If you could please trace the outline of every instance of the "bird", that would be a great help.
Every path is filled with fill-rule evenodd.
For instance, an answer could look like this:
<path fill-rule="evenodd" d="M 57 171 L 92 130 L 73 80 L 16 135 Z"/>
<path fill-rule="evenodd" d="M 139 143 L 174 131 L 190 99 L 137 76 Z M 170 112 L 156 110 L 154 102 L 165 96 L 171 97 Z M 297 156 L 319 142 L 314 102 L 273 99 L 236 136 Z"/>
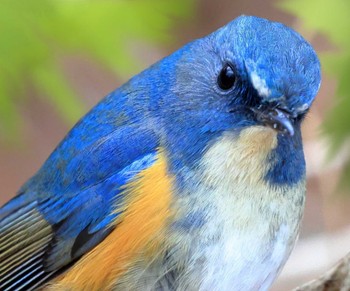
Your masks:
<path fill-rule="evenodd" d="M 320 62 L 314 49 L 300 34 L 283 24 L 254 16 L 241 15 L 207 36 L 194 40 L 135 76 L 103 99 L 77 123 L 55 149 L 35 175 L 22 186 L 15 197 L 0 208 L 0 290 L 242 290 L 268 290 L 287 260 L 297 239 L 305 202 L 306 172 L 301 126 L 318 92 L 321 81 Z"/>

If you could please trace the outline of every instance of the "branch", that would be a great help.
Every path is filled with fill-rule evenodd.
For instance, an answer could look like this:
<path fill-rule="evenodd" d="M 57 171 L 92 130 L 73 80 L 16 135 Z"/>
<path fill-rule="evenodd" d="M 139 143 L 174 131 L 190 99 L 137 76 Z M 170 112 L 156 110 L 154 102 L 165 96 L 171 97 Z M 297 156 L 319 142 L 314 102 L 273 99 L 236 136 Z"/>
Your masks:
<path fill-rule="evenodd" d="M 350 290 L 350 253 L 342 259 L 337 265 L 328 271 L 323 275 L 317 279 L 311 281 L 293 290 L 296 291 L 345 291 Z"/>

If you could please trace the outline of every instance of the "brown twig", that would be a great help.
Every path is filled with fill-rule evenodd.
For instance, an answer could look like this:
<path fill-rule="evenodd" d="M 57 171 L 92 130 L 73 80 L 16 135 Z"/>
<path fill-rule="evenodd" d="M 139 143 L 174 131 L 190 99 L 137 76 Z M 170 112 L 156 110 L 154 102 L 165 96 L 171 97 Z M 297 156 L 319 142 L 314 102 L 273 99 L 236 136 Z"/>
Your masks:
<path fill-rule="evenodd" d="M 323 275 L 317 279 L 311 281 L 293 290 L 296 291 L 350 291 L 350 253 L 342 259 L 337 265 L 328 271 Z"/>

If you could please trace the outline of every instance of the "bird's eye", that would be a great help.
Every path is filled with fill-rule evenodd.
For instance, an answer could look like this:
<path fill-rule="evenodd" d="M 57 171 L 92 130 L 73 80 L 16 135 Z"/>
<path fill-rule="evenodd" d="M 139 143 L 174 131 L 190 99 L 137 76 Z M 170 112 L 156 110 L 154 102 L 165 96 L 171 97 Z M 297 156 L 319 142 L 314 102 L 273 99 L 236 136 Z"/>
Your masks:
<path fill-rule="evenodd" d="M 232 88 L 234 86 L 235 82 L 236 79 L 235 74 L 232 68 L 229 64 L 225 64 L 220 73 L 217 80 L 219 87 L 223 90 L 228 90 Z"/>

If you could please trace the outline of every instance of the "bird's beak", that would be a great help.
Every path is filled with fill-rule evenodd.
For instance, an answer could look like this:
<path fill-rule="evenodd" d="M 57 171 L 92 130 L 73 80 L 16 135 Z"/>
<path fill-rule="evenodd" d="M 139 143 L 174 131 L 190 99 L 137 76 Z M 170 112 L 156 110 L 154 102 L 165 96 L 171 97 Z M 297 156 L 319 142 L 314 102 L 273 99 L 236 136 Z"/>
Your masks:
<path fill-rule="evenodd" d="M 264 109 L 261 107 L 257 109 L 252 109 L 256 116 L 257 120 L 264 124 L 266 126 L 268 126 L 277 131 L 283 134 L 288 134 L 289 136 L 293 136 L 294 134 L 294 130 L 292 118 L 291 114 L 286 111 L 282 109 L 277 107 L 273 108 L 268 108 L 268 107 Z"/>

